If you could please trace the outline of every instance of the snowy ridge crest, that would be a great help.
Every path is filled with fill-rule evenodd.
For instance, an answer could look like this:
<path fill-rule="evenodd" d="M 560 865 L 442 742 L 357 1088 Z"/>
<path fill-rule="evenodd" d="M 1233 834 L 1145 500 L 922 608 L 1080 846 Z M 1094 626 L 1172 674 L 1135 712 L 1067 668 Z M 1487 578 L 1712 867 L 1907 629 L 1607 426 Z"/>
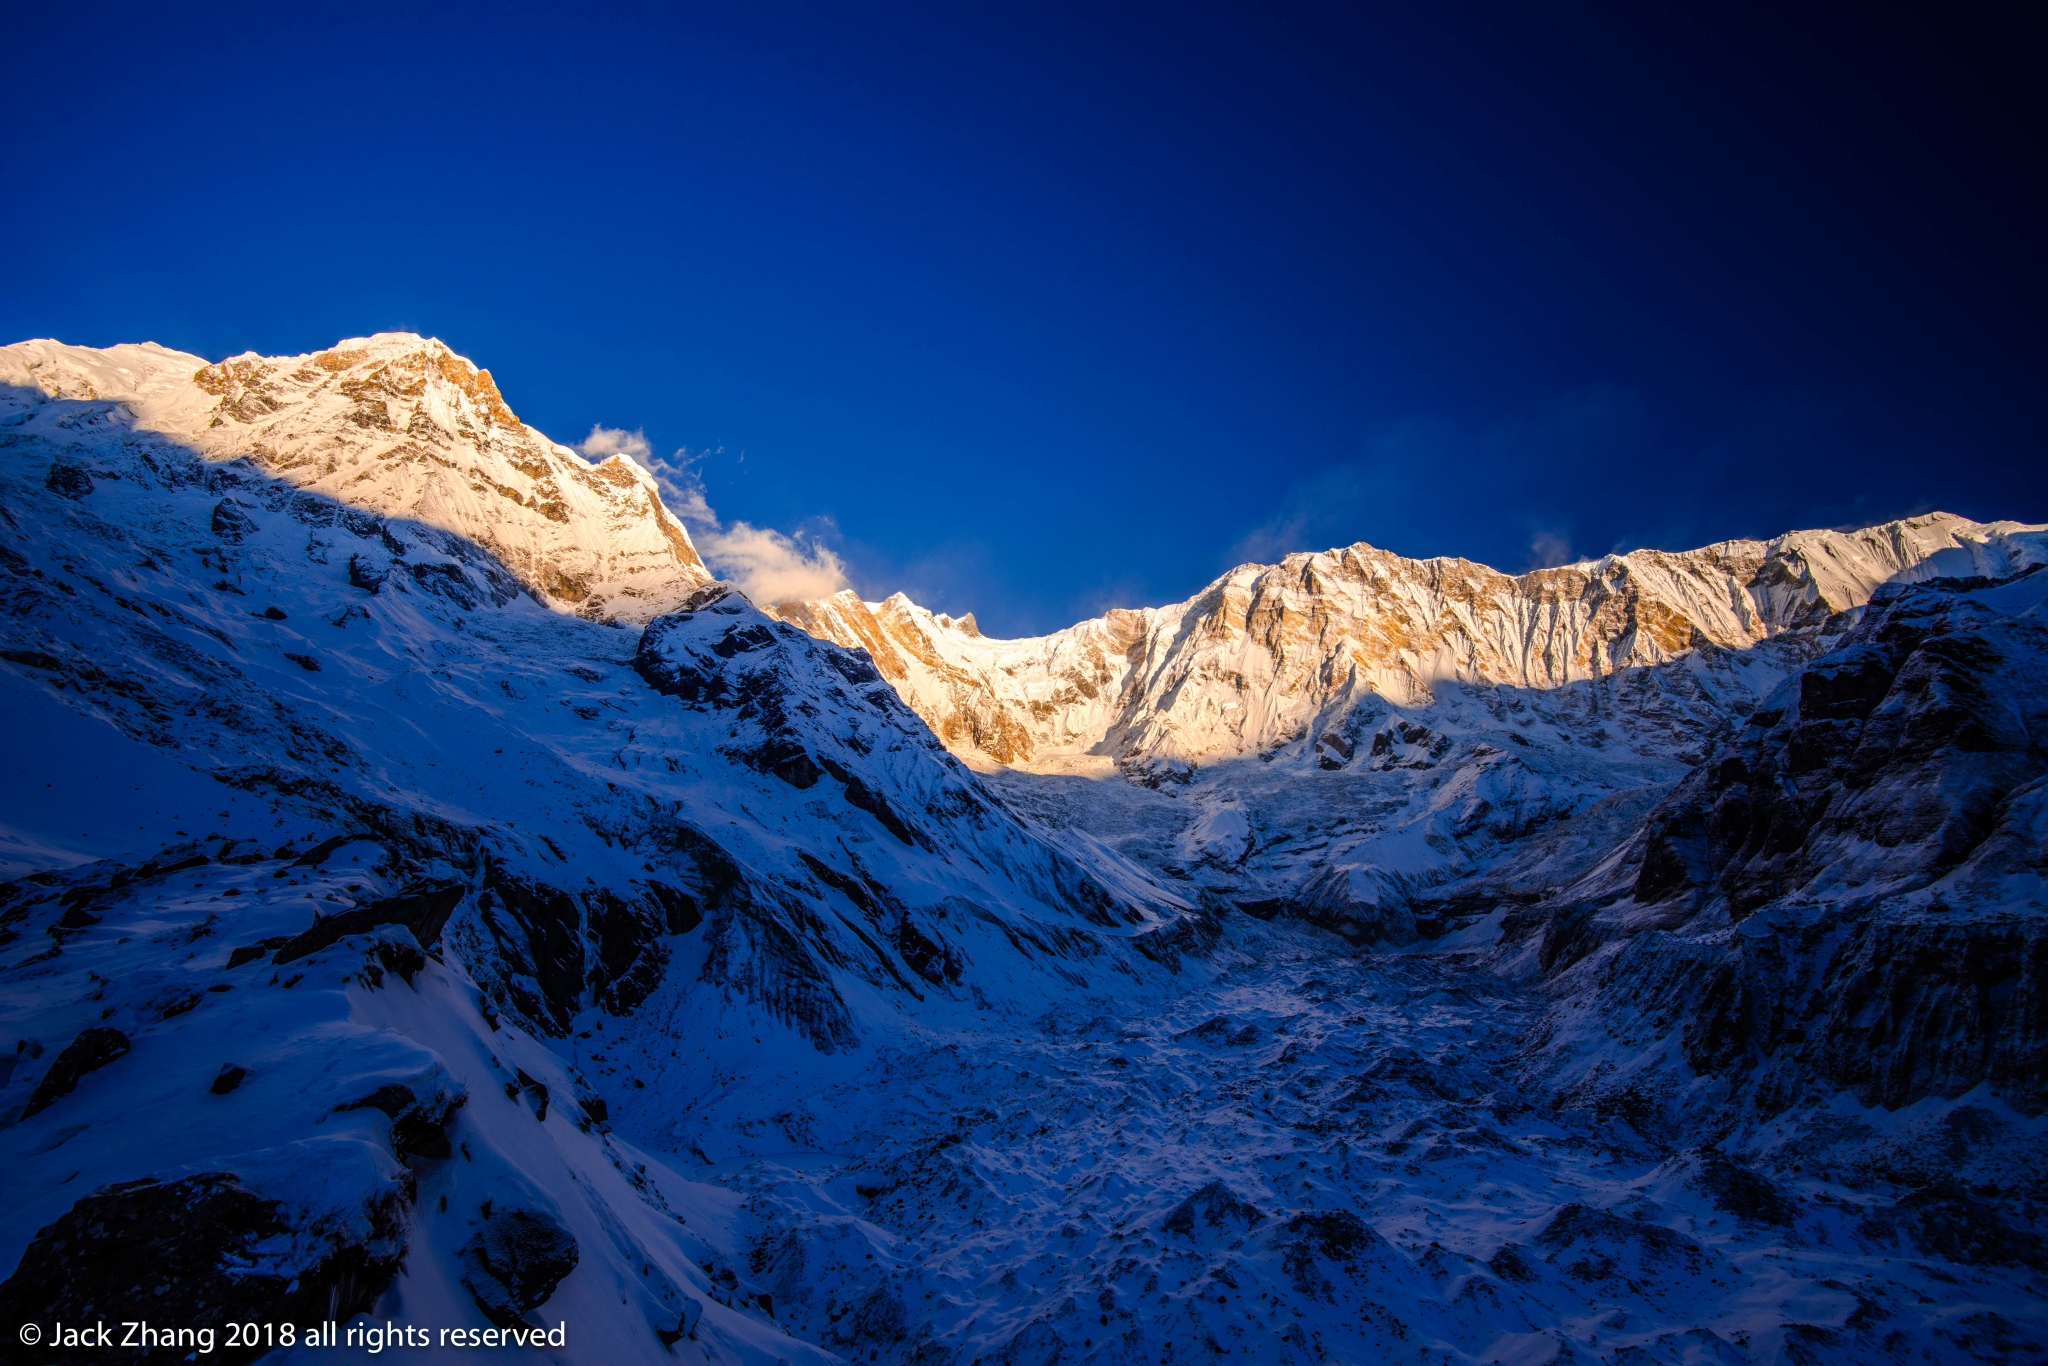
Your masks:
<path fill-rule="evenodd" d="M 1141 765 L 1183 768 L 1317 739 L 1354 706 L 1376 700 L 1403 709 L 1429 709 L 1443 684 L 1549 691 L 1697 656 L 1710 669 L 1725 655 L 1780 641 L 1809 651 L 1884 583 L 1976 575 L 2005 576 L 2048 560 L 2048 528 L 1933 514 L 1857 530 L 1793 532 L 1770 541 L 1730 541 L 1682 553 L 1643 551 L 1513 576 L 1461 559 L 1412 560 L 1363 544 L 1231 570 L 1188 601 L 1162 608 L 1120 609 L 1044 637 L 993 641 L 896 595 L 873 604 L 847 591 L 821 601 L 778 605 L 776 614 L 823 637 L 862 648 L 955 752 L 1026 767 L 1089 754 Z"/>

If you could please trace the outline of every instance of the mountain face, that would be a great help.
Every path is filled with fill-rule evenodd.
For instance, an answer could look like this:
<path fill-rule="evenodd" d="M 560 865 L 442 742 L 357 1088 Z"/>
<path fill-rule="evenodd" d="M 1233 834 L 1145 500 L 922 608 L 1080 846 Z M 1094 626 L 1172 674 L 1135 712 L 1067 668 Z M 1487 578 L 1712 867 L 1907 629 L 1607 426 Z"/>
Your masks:
<path fill-rule="evenodd" d="M 438 342 L 406 334 L 381 334 L 306 356 L 276 358 L 242 355 L 215 364 L 152 345 L 121 346 L 101 351 L 38 340 L 0 349 L 0 421 L 74 450 L 84 461 L 67 467 L 89 482 L 91 454 L 109 433 L 157 436 L 209 462 L 245 460 L 253 470 L 322 500 L 446 531 L 486 551 L 529 591 L 591 619 L 643 624 L 712 579 L 684 529 L 663 507 L 652 476 L 622 455 L 594 465 L 517 421 L 489 375 Z M 388 567 L 389 557 L 351 547 L 371 577 Z"/>
<path fill-rule="evenodd" d="M 1159 609 L 1119 610 L 1042 638 L 1000 642 L 917 607 L 901 595 L 869 605 L 849 591 L 819 602 L 782 605 L 777 614 L 843 646 L 863 648 L 949 746 L 1008 764 L 1049 764 L 1067 756 L 1107 756 L 1128 767 L 1171 774 L 1308 740 L 1331 767 L 1354 760 L 1357 737 L 1344 724 L 1359 705 L 1427 710 L 1442 687 L 1550 692 L 1684 661 L 1711 693 L 1699 716 L 1671 715 L 1652 743 L 1681 742 L 1746 692 L 1758 646 L 1779 663 L 1809 655 L 1841 614 L 1861 606 L 1879 584 L 1958 574 L 2007 574 L 2040 560 L 2039 540 L 2015 524 L 1982 525 L 1940 514 L 1849 532 L 1799 532 L 1769 542 L 1733 541 L 1682 553 L 1643 551 L 1513 577 L 1463 560 L 1411 560 L 1364 545 L 1235 569 L 1186 602 Z"/>
<path fill-rule="evenodd" d="M 1594 1361 L 2037 1360 L 2047 1339 L 2048 1090 L 2043 873 L 2048 529 L 1941 517 L 1510 575 L 1358 547 L 1235 570 L 1185 605 L 1112 614 L 1036 641 L 996 641 L 899 598 L 758 606 L 712 577 L 630 461 L 593 464 L 515 422 L 486 373 L 423 339 L 382 335 L 307 357 L 207 362 L 155 348 L 0 347 L 0 684 L 10 722 L 0 816 L 0 1150 L 18 1191 L 0 1224 L 0 1300 L 19 1323 L 361 1323 L 530 1334 L 553 1360 L 775 1362 Z M 141 1360 L 251 1359 L 290 1351 L 218 1340 L 144 1351 Z M 37 1361 L 101 1358 L 57 1341 Z"/>

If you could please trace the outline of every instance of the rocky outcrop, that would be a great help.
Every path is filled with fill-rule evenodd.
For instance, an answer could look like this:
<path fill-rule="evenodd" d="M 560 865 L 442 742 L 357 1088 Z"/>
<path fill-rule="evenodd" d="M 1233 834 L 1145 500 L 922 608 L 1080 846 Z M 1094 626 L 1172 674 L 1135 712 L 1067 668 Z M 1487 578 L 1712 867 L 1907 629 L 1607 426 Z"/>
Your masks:
<path fill-rule="evenodd" d="M 866 773 L 878 742 L 886 754 L 923 750 L 921 761 L 884 763 L 891 775 L 914 772 L 945 787 L 924 803 L 942 802 L 953 815 L 987 820 L 995 814 L 970 778 L 886 686 L 865 657 L 807 637 L 786 624 L 768 619 L 730 585 L 716 584 L 693 595 L 680 612 L 650 624 L 635 655 L 634 669 L 657 691 L 694 706 L 731 713 L 737 725 L 726 755 L 799 790 L 812 788 L 829 773 L 849 805 L 867 813 L 900 842 L 932 852 L 936 847 L 917 814 L 898 806 L 878 774 Z M 841 725 L 822 727 L 816 723 L 835 712 Z"/>
<path fill-rule="evenodd" d="M 1734 922 L 1781 897 L 1893 895 L 1917 890 L 1966 862 L 1998 826 L 2009 798 L 2048 771 L 2048 631 L 2039 620 L 2004 615 L 1965 594 L 1923 589 L 1882 598 L 1849 643 L 1800 672 L 1793 687 L 1772 698 L 1652 816 L 1633 897 L 1649 905 L 1686 897 L 1722 903 Z"/>
<path fill-rule="evenodd" d="M 524 1323 L 524 1315 L 545 1303 L 581 1260 L 576 1240 L 556 1219 L 539 1210 L 515 1209 L 494 1212 L 460 1255 L 464 1265 L 463 1283 L 486 1316 L 501 1328 Z"/>
<path fill-rule="evenodd" d="M 223 1325 L 249 1322 L 304 1325 L 347 1318 L 368 1308 L 396 1272 L 406 1250 L 408 1213 L 398 1184 L 374 1181 L 355 1192 L 361 1203 L 345 1209 L 313 1212 L 261 1194 L 232 1172 L 211 1172 L 170 1180 L 142 1179 L 95 1191 L 35 1235 L 13 1276 L 0 1285 L 0 1310 L 11 1322 L 80 1324 L 146 1322 L 160 1329 L 212 1330 L 205 1357 L 230 1362 L 252 1361 L 268 1349 L 263 1343 L 231 1345 L 222 1338 Z M 168 1363 L 193 1359 L 200 1343 L 174 1335 L 169 1343 L 123 1354 L 139 1362 Z M 104 1361 L 107 1350 L 54 1347 L 42 1350 L 35 1359 L 66 1364 Z"/>
<path fill-rule="evenodd" d="M 23 1118 L 33 1116 L 74 1091 L 84 1076 L 130 1053 L 130 1040 L 118 1029 L 96 1027 L 84 1030 L 56 1057 L 30 1097 L 23 1111 Z"/>
<path fill-rule="evenodd" d="M 566 1034 L 574 1015 L 590 1004 L 616 1016 L 627 1014 L 658 986 L 669 959 L 668 937 L 695 929 L 701 921 L 699 897 L 659 879 L 635 879 L 619 889 L 590 886 L 576 893 L 488 862 L 476 898 L 476 917 L 494 950 L 490 986 L 500 1005 L 545 1034 Z"/>
<path fill-rule="evenodd" d="M 461 882 L 423 880 L 404 887 L 397 896 L 381 899 L 350 911 L 318 917 L 314 925 L 277 948 L 272 961 L 281 965 L 302 958 L 352 935 L 363 934 L 381 925 L 403 925 L 423 949 L 437 945 L 449 916 L 468 890 Z"/>
<path fill-rule="evenodd" d="M 2041 838 L 2048 816 L 2048 629 L 2032 606 L 2044 597 L 2040 575 L 1887 591 L 1840 647 L 1795 676 L 1651 812 L 1632 849 L 1554 901 L 1515 913 L 1509 931 L 1542 971 L 1574 984 L 1570 998 L 1639 1044 L 1661 1035 L 1710 1094 L 1765 1116 L 1842 1091 L 1892 1111 L 1928 1097 L 1955 1098 L 1985 1084 L 2024 1115 L 2048 1111 L 2048 912 L 2039 894 L 2048 866 Z"/>

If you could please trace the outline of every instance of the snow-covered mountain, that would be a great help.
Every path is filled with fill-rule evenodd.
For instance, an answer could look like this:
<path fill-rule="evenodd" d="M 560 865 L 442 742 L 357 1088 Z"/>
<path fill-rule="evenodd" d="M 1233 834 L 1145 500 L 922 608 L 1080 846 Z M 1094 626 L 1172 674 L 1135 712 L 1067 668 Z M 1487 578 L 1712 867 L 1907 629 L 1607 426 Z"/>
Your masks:
<path fill-rule="evenodd" d="M 215 363 L 150 344 L 93 349 L 37 340 L 0 348 L 0 402 L 16 422 L 88 457 L 98 438 L 160 437 L 209 461 L 237 460 L 296 489 L 381 515 L 406 518 L 465 539 L 488 552 L 526 588 L 589 619 L 644 623 L 712 579 L 682 525 L 663 507 L 653 477 L 622 454 L 594 465 L 520 422 L 507 407 L 490 375 L 436 341 L 408 334 L 378 334 L 310 355 L 269 358 L 246 354 Z M 355 548 L 372 576 L 388 562 L 373 550 Z"/>
<path fill-rule="evenodd" d="M 896 598 L 758 607 L 709 575 L 637 466 L 586 461 L 513 420 L 485 373 L 421 338 L 380 336 L 308 357 L 207 362 L 155 348 L 0 347 L 0 772 L 0 1158 L 14 1178 L 0 1232 L 0 1305 L 19 1323 L 129 1321 L 217 1331 L 139 1359 L 315 1359 L 331 1349 L 226 1342 L 229 1321 L 561 1333 L 526 1349 L 560 1361 L 1188 1362 L 2032 1360 L 2047 1339 L 2048 1022 L 2043 1019 L 2044 529 L 1942 517 L 1509 575 L 1356 548 L 1235 571 L 1185 605 L 1113 614 L 1037 641 L 997 641 Z M 103 1360 L 59 1341 L 29 1360 Z"/>
<path fill-rule="evenodd" d="M 1770 541 L 1730 541 L 1679 554 L 1646 550 L 1513 577 L 1463 559 L 1412 560 L 1361 544 L 1232 570 L 1187 601 L 1156 609 L 1116 610 L 1045 637 L 991 641 L 974 626 L 923 610 L 901 594 L 869 604 L 849 590 L 823 601 L 779 605 L 775 613 L 843 646 L 863 648 L 950 747 L 1006 764 L 1049 767 L 1070 756 L 1102 756 L 1155 771 L 1190 768 L 1310 740 L 1338 765 L 1353 759 L 1356 738 L 1345 727 L 1358 705 L 1425 711 L 1445 685 L 1547 692 L 1684 661 L 1713 693 L 1707 708 L 1725 710 L 1727 695 L 1753 694 L 1751 663 L 1760 645 L 1790 642 L 1773 660 L 1807 657 L 1840 615 L 1862 606 L 1879 585 L 1947 575 L 2010 574 L 2048 558 L 2041 529 L 1937 514 L 1850 531 L 1794 532 Z"/>

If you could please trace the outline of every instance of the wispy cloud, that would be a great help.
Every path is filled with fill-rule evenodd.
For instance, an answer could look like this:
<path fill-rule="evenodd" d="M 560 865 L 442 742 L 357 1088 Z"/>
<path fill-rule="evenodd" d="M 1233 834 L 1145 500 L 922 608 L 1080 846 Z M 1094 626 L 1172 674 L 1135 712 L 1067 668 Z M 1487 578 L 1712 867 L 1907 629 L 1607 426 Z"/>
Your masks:
<path fill-rule="evenodd" d="M 1577 558 L 1567 537 L 1554 531 L 1540 530 L 1532 538 L 1530 544 L 1530 567 L 1536 569 L 1554 568 L 1574 563 Z"/>
<path fill-rule="evenodd" d="M 670 511 L 685 524 L 700 553 L 715 572 L 737 584 L 750 599 L 761 605 L 826 597 L 848 586 L 848 572 L 842 558 L 814 535 L 803 532 L 786 533 L 740 520 L 726 521 L 711 507 L 699 468 L 704 457 L 717 452 L 680 450 L 670 457 L 655 456 L 643 431 L 595 427 L 577 449 L 592 461 L 622 454 L 653 474 Z"/>

